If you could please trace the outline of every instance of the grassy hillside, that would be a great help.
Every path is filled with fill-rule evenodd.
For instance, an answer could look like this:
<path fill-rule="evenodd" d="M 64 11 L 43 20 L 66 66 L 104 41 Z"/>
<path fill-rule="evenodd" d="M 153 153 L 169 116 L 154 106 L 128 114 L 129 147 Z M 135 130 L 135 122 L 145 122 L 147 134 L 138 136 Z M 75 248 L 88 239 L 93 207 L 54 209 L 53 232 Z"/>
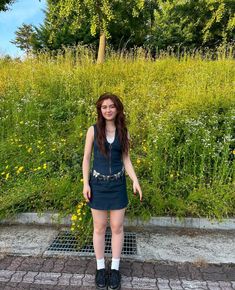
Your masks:
<path fill-rule="evenodd" d="M 187 55 L 180 59 L 168 54 L 162 55 L 154 61 L 149 58 L 140 50 L 132 54 L 120 56 L 110 53 L 104 65 L 95 65 L 93 52 L 79 47 L 76 52 L 68 50 L 64 56 L 62 54 L 52 57 L 45 53 L 36 58 L 28 58 L 22 61 L 0 59 L 0 217 L 11 216 L 17 212 L 36 211 L 59 211 L 64 214 L 72 212 L 77 203 L 82 199 L 82 160 L 86 129 L 96 121 L 95 100 L 104 92 L 109 91 L 118 94 L 124 103 L 128 126 L 132 141 L 131 158 L 143 190 L 144 198 L 142 205 L 132 193 L 132 185 L 128 177 L 129 206 L 128 210 L 129 216 L 202 216 L 221 218 L 234 215 L 235 209 L 234 165 L 235 147 L 235 103 L 234 86 L 235 66 L 232 57 L 224 57 L 223 53 L 213 60 L 197 53 L 193 56 Z"/>

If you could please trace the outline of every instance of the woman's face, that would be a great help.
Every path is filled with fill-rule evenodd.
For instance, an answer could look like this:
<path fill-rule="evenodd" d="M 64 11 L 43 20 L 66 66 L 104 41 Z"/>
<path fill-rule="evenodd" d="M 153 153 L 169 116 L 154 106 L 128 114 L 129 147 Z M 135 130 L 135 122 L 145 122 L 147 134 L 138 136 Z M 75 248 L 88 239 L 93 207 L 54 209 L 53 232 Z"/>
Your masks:
<path fill-rule="evenodd" d="M 104 100 L 101 106 L 101 110 L 103 117 L 107 120 L 114 120 L 117 114 L 117 110 L 112 100 L 111 99 L 107 99 L 105 100 Z"/>

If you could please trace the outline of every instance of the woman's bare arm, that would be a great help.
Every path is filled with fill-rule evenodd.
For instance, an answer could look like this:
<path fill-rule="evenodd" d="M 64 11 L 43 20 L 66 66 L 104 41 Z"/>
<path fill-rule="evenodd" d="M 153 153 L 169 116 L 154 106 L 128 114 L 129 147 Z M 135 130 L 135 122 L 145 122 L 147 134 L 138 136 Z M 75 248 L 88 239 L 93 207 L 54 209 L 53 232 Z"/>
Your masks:
<path fill-rule="evenodd" d="M 87 131 L 85 144 L 84 151 L 83 161 L 82 165 L 83 175 L 83 194 L 86 200 L 90 198 L 89 176 L 90 167 L 90 163 L 93 145 L 94 139 L 94 127 L 92 126 L 90 127 L 89 127 Z"/>
<path fill-rule="evenodd" d="M 134 194 L 136 194 L 136 190 L 138 191 L 140 196 L 140 200 L 142 201 L 142 191 L 140 187 L 139 182 L 134 169 L 130 158 L 129 151 L 128 154 L 122 155 L 122 158 L 125 169 L 127 173 L 133 182 L 133 188 Z M 129 132 L 128 134 L 128 139 L 130 139 Z"/>
<path fill-rule="evenodd" d="M 130 159 L 129 152 L 128 155 L 123 156 L 123 163 L 126 171 L 129 176 L 133 182 L 136 181 L 138 181 L 138 179 L 134 170 L 132 163 Z"/>

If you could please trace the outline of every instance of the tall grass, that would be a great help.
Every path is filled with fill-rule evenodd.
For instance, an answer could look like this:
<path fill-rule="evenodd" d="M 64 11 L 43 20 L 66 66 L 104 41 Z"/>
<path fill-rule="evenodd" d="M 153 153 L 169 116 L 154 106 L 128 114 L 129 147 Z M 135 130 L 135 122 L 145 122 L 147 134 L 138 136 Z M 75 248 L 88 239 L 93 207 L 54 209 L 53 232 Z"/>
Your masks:
<path fill-rule="evenodd" d="M 152 215 L 202 216 L 220 218 L 234 215 L 235 205 L 234 174 L 235 139 L 235 112 L 234 81 L 235 69 L 232 49 L 213 52 L 185 52 L 180 55 L 175 55 L 171 52 L 159 52 L 155 60 L 143 49 L 120 53 L 108 52 L 105 64 L 97 66 L 94 53 L 90 48 L 78 47 L 53 55 L 46 53 L 20 61 L 0 59 L 0 218 L 24 211 L 59 211 L 66 214 L 82 199 L 82 160 L 86 129 L 96 121 L 95 101 L 101 93 L 108 91 L 114 92 L 122 98 L 132 141 L 131 158 L 143 190 L 144 198 L 143 205 L 131 194 L 132 186 L 128 179 L 129 204 L 128 211 L 130 216 L 148 217 Z"/>

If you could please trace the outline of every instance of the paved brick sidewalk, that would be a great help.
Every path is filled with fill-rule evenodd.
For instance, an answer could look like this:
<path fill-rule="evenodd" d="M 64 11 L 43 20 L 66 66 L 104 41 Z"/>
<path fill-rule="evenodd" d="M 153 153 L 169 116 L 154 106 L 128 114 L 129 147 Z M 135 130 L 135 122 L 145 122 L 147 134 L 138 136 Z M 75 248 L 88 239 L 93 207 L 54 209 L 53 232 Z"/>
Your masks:
<path fill-rule="evenodd" d="M 144 262 L 128 259 L 122 259 L 120 269 L 122 276 L 122 290 L 133 289 L 183 290 L 195 289 L 196 290 L 204 289 L 215 290 L 230 290 L 235 289 L 235 264 L 208 264 L 176 263 L 159 261 L 157 262 Z M 39 256 L 35 257 L 23 256 L 5 256 L 0 259 L 0 289 L 15 289 L 19 290 L 24 289 L 53 289 L 57 290 L 80 289 L 94 289 L 95 259 L 91 257 L 45 257 Z M 110 257 L 107 261 L 107 269 L 110 264 Z"/>

